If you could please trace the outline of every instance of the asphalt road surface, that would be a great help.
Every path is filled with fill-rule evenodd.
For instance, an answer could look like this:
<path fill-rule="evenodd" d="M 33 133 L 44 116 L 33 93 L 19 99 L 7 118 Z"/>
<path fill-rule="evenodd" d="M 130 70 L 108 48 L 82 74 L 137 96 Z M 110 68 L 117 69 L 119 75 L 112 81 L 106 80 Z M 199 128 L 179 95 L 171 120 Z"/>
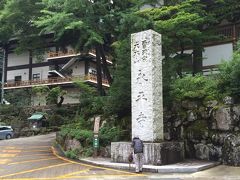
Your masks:
<path fill-rule="evenodd" d="M 59 155 L 53 145 L 55 141 L 55 134 L 48 134 L 50 135 L 45 135 L 26 138 L 22 138 L 7 140 L 0 140 L 0 179 L 8 180 L 12 179 L 21 180 L 76 180 L 80 179 L 103 180 L 123 180 L 143 180 L 147 179 L 168 180 L 213 180 L 220 180 L 224 179 L 229 180 L 240 180 L 240 167 L 220 166 L 196 173 L 188 174 L 172 174 L 149 173 L 137 174 L 133 172 L 95 166 L 82 163 L 68 159 Z"/>
<path fill-rule="evenodd" d="M 26 138 L 21 138 L 8 140 L 4 140 L 0 141 L 0 178 L 5 180 L 9 179 L 28 180 L 36 180 L 40 179 L 49 180 L 58 180 L 67 179 L 69 180 L 82 179 L 144 179 L 145 175 L 137 174 L 130 172 L 94 166 L 70 160 L 59 155 L 54 148 L 53 145 L 55 138 L 55 134 L 50 134 L 48 135 L 38 136 Z"/>

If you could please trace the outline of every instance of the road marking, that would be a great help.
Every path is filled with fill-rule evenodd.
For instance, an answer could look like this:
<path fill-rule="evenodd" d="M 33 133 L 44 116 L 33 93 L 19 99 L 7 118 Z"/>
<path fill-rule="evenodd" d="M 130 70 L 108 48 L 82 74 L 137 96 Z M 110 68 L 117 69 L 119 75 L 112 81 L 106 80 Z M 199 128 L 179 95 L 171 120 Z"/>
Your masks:
<path fill-rule="evenodd" d="M 7 158 L 11 157 L 15 157 L 17 155 L 15 154 L 0 154 L 0 158 L 4 158 L 7 157 Z"/>
<path fill-rule="evenodd" d="M 30 146 L 27 144 L 21 144 L 21 146 L 26 147 L 30 147 L 26 149 L 33 148 L 47 148 L 45 147 L 50 148 L 52 147 L 50 146 Z M 0 145 L 0 147 L 7 148 L 8 148 L 11 147 L 9 148 L 15 147 L 19 147 L 17 146 L 8 146 Z M 21 147 L 20 148 L 21 150 Z"/>
<path fill-rule="evenodd" d="M 62 159 L 64 161 L 69 162 L 75 164 L 79 164 L 83 166 L 94 168 L 102 169 L 107 170 L 118 172 L 132 175 L 137 175 L 134 173 L 128 172 L 120 170 L 119 170 L 108 168 L 101 167 L 92 165 L 85 164 L 70 160 L 63 157 L 57 154 L 55 149 L 54 148 L 53 146 L 52 148 L 53 154 L 60 159 Z"/>
<path fill-rule="evenodd" d="M 5 164 L 11 160 L 8 159 L 0 159 L 0 164 Z"/>
<path fill-rule="evenodd" d="M 3 153 L 20 153 L 22 151 L 20 150 L 2 150 Z"/>
<path fill-rule="evenodd" d="M 53 165 L 40 168 L 33 169 L 19 172 L 11 174 L 0 176 L 0 178 L 3 178 L 17 175 L 29 173 L 42 170 L 56 167 L 63 166 L 71 164 L 72 163 L 63 163 L 61 164 Z"/>
<path fill-rule="evenodd" d="M 5 149 L 15 149 L 17 148 L 12 146 L 9 146 L 5 147 Z"/>
<path fill-rule="evenodd" d="M 87 178 L 96 178 L 103 177 L 101 178 L 106 177 L 115 177 L 116 180 L 118 176 L 119 177 L 141 177 L 146 175 L 142 174 L 138 174 L 126 175 L 128 174 L 123 175 L 119 174 L 105 175 L 99 175 L 95 174 L 97 175 L 88 175 L 78 176 L 64 177 L 67 178 L 73 178 L 71 179 L 76 178 L 80 178 L 78 179 Z"/>
<path fill-rule="evenodd" d="M 47 158 L 34 160 L 22 161 L 18 162 L 10 163 L 7 165 L 21 164 L 27 163 L 34 162 L 44 161 L 54 159 L 59 159 L 56 157 L 52 157 L 54 158 Z"/>
<path fill-rule="evenodd" d="M 52 153 L 47 153 L 45 154 L 31 154 L 23 155 L 19 154 L 19 157 L 34 156 L 34 157 L 37 156 L 50 156 L 51 155 L 52 157 Z"/>
<path fill-rule="evenodd" d="M 4 178 L 4 180 L 52 180 L 67 179 L 71 179 L 75 178 L 76 179 L 91 178 L 98 178 L 111 177 L 115 177 L 114 179 L 118 179 L 117 177 L 142 177 L 147 175 L 140 174 L 126 175 L 127 174 L 123 175 L 116 174 L 110 175 L 99 175 L 95 174 L 97 175 L 93 175 L 79 176 L 75 176 L 65 177 L 61 177 L 45 178 L 14 178 L 8 179 Z"/>
<path fill-rule="evenodd" d="M 84 169 L 82 170 L 70 173 L 60 176 L 56 177 L 57 178 L 64 178 L 74 175 L 78 174 L 89 171 L 91 169 Z"/>
<path fill-rule="evenodd" d="M 29 146 L 27 145 L 28 148 L 26 149 L 30 149 L 43 148 L 51 148 L 51 146 Z"/>
<path fill-rule="evenodd" d="M 29 150 L 25 151 L 20 151 L 24 153 L 25 152 L 51 152 L 51 149 L 47 150 L 33 150 L 27 151 Z"/>

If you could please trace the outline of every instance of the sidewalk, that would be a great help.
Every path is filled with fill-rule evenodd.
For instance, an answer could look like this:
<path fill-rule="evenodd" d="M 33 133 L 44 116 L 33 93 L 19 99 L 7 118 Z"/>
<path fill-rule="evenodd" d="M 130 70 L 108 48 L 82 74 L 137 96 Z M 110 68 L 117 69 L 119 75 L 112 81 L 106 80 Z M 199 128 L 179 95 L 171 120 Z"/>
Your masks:
<path fill-rule="evenodd" d="M 149 165 L 145 165 L 143 166 L 143 170 L 144 172 L 163 173 L 192 173 L 200 171 L 214 167 L 220 164 L 217 162 L 202 161 L 196 160 L 185 160 L 184 162 L 169 165 L 157 166 Z M 80 159 L 80 161 L 86 163 L 99 166 L 111 168 L 126 170 L 130 170 L 134 171 L 134 169 L 135 165 L 133 164 L 121 163 L 117 163 L 111 162 L 111 159 L 109 158 L 95 158 L 89 157 L 91 158 Z"/>

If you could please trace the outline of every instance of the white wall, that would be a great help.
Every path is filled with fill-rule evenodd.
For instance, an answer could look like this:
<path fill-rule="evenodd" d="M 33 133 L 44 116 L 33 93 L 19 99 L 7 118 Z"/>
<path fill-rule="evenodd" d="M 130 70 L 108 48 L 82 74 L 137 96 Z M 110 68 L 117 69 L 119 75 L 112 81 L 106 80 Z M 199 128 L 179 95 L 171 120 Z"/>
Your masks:
<path fill-rule="evenodd" d="M 32 70 L 32 74 L 35 74 L 40 73 L 40 78 L 41 80 L 48 79 L 48 76 L 49 66 L 42 66 L 44 67 L 33 68 Z"/>
<path fill-rule="evenodd" d="M 84 76 L 85 74 L 85 62 L 83 61 L 78 61 L 75 63 L 70 67 L 73 71 L 72 75 L 75 76 Z"/>
<path fill-rule="evenodd" d="M 207 47 L 204 48 L 203 57 L 203 66 L 206 66 L 220 64 L 222 60 L 230 60 L 233 54 L 233 44 L 231 43 L 226 44 L 218 45 Z"/>
<path fill-rule="evenodd" d="M 72 104 L 79 103 L 80 91 L 76 88 L 63 88 L 63 90 L 67 91 L 66 95 L 64 95 L 64 99 L 63 104 Z"/>
<path fill-rule="evenodd" d="M 8 54 L 8 67 L 12 66 L 16 66 L 21 65 L 29 64 L 29 52 L 25 52 L 21 54 L 12 53 Z"/>
<path fill-rule="evenodd" d="M 7 73 L 7 81 L 12 80 L 16 79 L 15 78 L 15 76 L 22 76 L 22 81 L 25 81 L 29 79 L 29 69 L 23 69 L 19 70 L 15 70 L 9 71 Z"/>

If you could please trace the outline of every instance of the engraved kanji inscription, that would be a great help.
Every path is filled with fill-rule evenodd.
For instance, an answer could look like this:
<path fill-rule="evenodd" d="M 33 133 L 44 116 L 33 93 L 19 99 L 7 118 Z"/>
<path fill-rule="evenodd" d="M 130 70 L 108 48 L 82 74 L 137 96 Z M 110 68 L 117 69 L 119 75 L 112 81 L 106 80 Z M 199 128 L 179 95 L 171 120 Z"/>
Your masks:
<path fill-rule="evenodd" d="M 147 99 L 144 92 L 142 91 L 138 92 L 138 93 L 136 101 L 143 100 L 147 101 Z"/>
<path fill-rule="evenodd" d="M 143 126 L 143 122 L 145 122 L 147 118 L 146 114 L 145 116 L 141 111 L 140 113 L 136 119 L 138 123 L 139 123 L 142 128 Z"/>
<path fill-rule="evenodd" d="M 137 76 L 137 82 L 138 84 L 142 84 L 143 82 L 147 82 L 148 80 L 148 78 L 147 78 L 145 73 L 142 72 L 142 70 L 139 70 Z"/>

